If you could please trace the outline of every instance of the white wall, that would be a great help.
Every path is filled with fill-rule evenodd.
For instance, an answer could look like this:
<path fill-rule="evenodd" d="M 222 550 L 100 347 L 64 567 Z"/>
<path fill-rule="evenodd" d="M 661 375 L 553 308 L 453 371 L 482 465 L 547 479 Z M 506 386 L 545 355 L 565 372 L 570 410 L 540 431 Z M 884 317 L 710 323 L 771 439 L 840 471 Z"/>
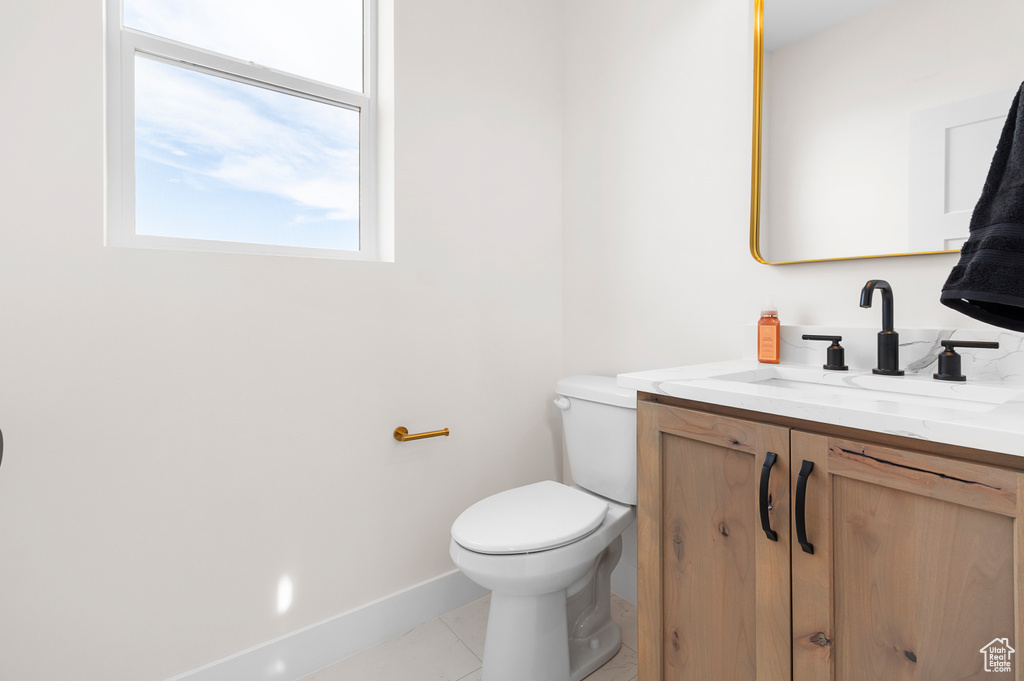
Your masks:
<path fill-rule="evenodd" d="M 940 305 L 937 298 L 957 255 L 907 257 L 770 267 L 756 263 L 749 254 L 749 211 L 753 8 L 751 0 L 567 0 L 564 250 L 564 338 L 566 372 L 613 373 L 733 358 L 743 350 L 735 339 L 741 325 L 754 323 L 767 295 L 775 297 L 783 324 L 880 327 L 880 309 L 859 309 L 859 291 L 868 278 L 888 279 L 895 291 L 895 322 L 906 327 L 956 327 L 970 320 Z"/>
<path fill-rule="evenodd" d="M 396 0 L 396 263 L 390 264 L 113 249 L 103 247 L 102 3 L 67 0 L 6 3 L 0 13 L 0 200 L 4 226 L 0 233 L 0 422 L 7 444 L 0 475 L 0 679 L 160 680 L 450 571 L 447 528 L 469 503 L 504 487 L 560 475 L 560 433 L 550 398 L 561 369 L 561 4 L 547 0 L 510 3 L 467 0 Z M 451 438 L 398 445 L 390 433 L 399 424 L 414 430 L 450 427 Z M 277 583 L 286 574 L 294 583 L 295 604 L 282 616 L 276 612 Z"/>
<path fill-rule="evenodd" d="M 922 181 L 911 172 L 922 150 L 911 147 L 913 115 L 940 106 L 952 106 L 997 91 L 1005 91 L 993 106 L 995 118 L 990 124 L 966 205 L 946 208 L 943 189 L 934 189 L 939 198 L 935 213 L 924 216 L 940 223 L 945 210 L 965 210 L 962 236 L 966 236 L 967 219 L 978 198 L 1007 112 L 1021 78 L 1024 50 L 1017 29 L 1024 21 L 1024 5 L 993 0 L 894 0 L 765 56 L 765 181 L 762 186 L 762 256 L 771 261 L 804 260 L 846 256 L 945 250 L 940 226 L 931 240 L 911 242 L 909 222 L 923 219 L 910 201 L 910 187 Z M 937 166 L 945 164 L 946 135 L 937 135 Z M 935 181 L 942 183 L 945 173 L 937 172 Z M 765 24 L 772 29 L 770 7 Z M 961 236 L 955 229 L 947 237 Z"/>
<path fill-rule="evenodd" d="M 963 318 L 937 304 L 938 293 L 955 255 L 778 267 L 757 265 L 747 251 L 751 69 L 749 0 L 430 0 L 396 0 L 396 263 L 384 264 L 117 250 L 102 247 L 102 63 L 100 2 L 42 0 L 5 6 L 0 15 L 0 140 L 4 228 L 0 230 L 0 421 L 7 443 L 0 481 L 0 679 L 163 679 L 448 571 L 448 527 L 469 502 L 499 489 L 560 474 L 557 417 L 548 397 L 562 373 L 640 370 L 737 356 L 733 335 L 755 319 L 765 292 L 776 295 L 784 324 L 877 326 L 881 313 L 856 307 L 859 289 L 868 277 L 887 278 L 895 287 L 897 326 L 956 326 Z M 398 445 L 390 433 L 400 423 L 415 430 L 449 426 L 452 438 Z M 285 574 L 295 583 L 295 605 L 285 615 L 275 612 L 276 585 Z"/>
<path fill-rule="evenodd" d="M 566 0 L 566 70 L 564 183 L 564 373 L 615 373 L 735 358 L 743 354 L 741 326 L 755 323 L 767 295 L 775 298 L 783 324 L 880 327 L 880 308 L 859 309 L 859 292 L 869 278 L 887 279 L 894 287 L 896 328 L 977 326 L 937 302 L 941 288 L 958 255 L 889 258 L 773 267 L 756 263 L 749 252 L 753 4 L 751 0 Z M 627 533 L 621 574 L 636 573 L 635 525 Z"/>

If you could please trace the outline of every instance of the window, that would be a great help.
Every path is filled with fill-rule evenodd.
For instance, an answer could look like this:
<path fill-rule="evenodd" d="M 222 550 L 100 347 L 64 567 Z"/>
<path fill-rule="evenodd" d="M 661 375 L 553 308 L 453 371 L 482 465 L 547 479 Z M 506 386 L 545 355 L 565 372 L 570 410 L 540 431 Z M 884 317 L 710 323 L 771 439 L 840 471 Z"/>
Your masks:
<path fill-rule="evenodd" d="M 107 145 L 108 218 L 107 243 L 120 246 L 304 255 L 356 259 L 376 259 L 375 56 L 375 0 L 292 0 L 286 3 L 263 0 L 107 0 Z"/>

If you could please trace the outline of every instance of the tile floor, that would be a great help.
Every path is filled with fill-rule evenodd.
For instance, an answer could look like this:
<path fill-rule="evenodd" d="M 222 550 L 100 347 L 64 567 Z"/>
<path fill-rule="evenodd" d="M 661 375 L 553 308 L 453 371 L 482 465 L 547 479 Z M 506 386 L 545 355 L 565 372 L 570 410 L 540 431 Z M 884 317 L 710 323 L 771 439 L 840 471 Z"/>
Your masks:
<path fill-rule="evenodd" d="M 403 634 L 357 654 L 307 677 L 302 681 L 480 681 L 481 663 L 489 600 L 487 596 L 423 624 Z M 586 681 L 637 681 L 637 642 L 636 609 L 630 602 L 612 594 L 613 619 L 621 626 L 623 644 L 618 654 L 588 677 Z"/>

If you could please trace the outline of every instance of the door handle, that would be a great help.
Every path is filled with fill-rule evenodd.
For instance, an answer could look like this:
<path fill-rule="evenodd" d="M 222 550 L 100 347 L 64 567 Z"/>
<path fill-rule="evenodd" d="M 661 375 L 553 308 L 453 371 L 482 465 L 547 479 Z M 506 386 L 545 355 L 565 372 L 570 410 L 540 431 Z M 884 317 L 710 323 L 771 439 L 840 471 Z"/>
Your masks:
<path fill-rule="evenodd" d="M 795 506 L 795 520 L 797 539 L 804 552 L 813 555 L 814 551 L 813 545 L 807 540 L 806 525 L 806 490 L 807 480 L 814 466 L 813 462 L 804 460 L 800 471 L 798 475 L 797 484 Z"/>
<path fill-rule="evenodd" d="M 759 501 L 761 525 L 768 539 L 772 541 L 778 541 L 777 533 L 771 529 L 769 516 L 770 506 L 770 500 L 769 485 L 771 469 L 777 458 L 776 452 L 767 452 L 762 468 L 760 480 Z"/>

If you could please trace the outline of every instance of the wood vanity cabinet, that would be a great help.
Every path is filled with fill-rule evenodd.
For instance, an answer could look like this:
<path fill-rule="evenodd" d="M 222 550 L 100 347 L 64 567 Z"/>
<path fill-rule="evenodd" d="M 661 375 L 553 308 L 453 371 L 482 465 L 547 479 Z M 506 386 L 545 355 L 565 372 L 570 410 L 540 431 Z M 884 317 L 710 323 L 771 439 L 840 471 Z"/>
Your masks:
<path fill-rule="evenodd" d="M 639 681 L 812 681 L 949 680 L 998 678 L 1024 680 L 1024 667 L 1010 654 L 1012 673 L 986 672 L 987 655 L 981 649 L 992 642 L 1016 648 L 1024 609 L 1024 521 L 1024 473 L 1009 466 L 958 458 L 956 449 L 889 437 L 850 437 L 871 434 L 733 410 L 727 416 L 711 406 L 660 399 L 638 403 L 638 571 Z"/>

